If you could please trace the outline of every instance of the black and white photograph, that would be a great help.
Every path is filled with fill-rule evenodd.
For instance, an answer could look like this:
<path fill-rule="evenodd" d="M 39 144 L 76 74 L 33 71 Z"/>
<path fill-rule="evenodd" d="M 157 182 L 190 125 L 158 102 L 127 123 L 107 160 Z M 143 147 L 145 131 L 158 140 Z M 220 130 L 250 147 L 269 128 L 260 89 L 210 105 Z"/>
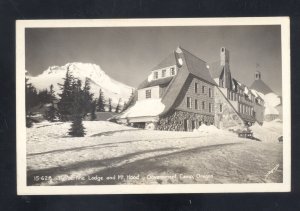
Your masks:
<path fill-rule="evenodd" d="M 79 194 L 102 193 L 110 194 L 123 193 L 191 193 L 214 192 L 290 192 L 290 74 L 289 41 L 289 18 L 271 18 L 152 19 L 112 20 L 29 20 L 17 21 L 16 35 L 17 39 L 17 164 L 18 194 Z"/>

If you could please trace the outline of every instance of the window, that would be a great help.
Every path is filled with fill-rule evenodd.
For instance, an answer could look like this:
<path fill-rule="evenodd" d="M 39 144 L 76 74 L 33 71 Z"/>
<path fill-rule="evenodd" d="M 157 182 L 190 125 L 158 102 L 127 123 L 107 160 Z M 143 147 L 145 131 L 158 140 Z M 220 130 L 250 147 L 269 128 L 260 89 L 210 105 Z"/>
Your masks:
<path fill-rule="evenodd" d="M 223 112 L 223 107 L 221 103 L 219 106 L 220 112 Z"/>
<path fill-rule="evenodd" d="M 198 105 L 198 101 L 199 100 L 195 99 L 195 109 L 198 110 L 199 109 Z"/>
<path fill-rule="evenodd" d="M 158 72 L 154 72 L 154 79 L 158 79 Z"/>
<path fill-rule="evenodd" d="M 187 97 L 187 108 L 192 108 L 192 101 L 191 97 Z"/>
<path fill-rule="evenodd" d="M 212 112 L 212 105 L 213 104 L 209 103 L 209 112 Z"/>
<path fill-rule="evenodd" d="M 146 93 L 146 99 L 149 98 L 151 98 L 151 89 L 147 90 L 146 89 L 145 95 Z"/>
<path fill-rule="evenodd" d="M 162 71 L 162 77 L 165 77 L 166 75 L 166 70 L 164 68 Z"/>
<path fill-rule="evenodd" d="M 170 70 L 170 74 L 173 75 L 175 75 L 175 68 L 173 66 Z"/>
<path fill-rule="evenodd" d="M 202 86 L 202 93 L 205 93 L 205 86 Z"/>
<path fill-rule="evenodd" d="M 205 107 L 205 101 L 202 101 L 202 108 L 204 111 Z"/>
<path fill-rule="evenodd" d="M 195 83 L 195 93 L 198 93 L 198 83 Z"/>
<path fill-rule="evenodd" d="M 212 95 L 212 91 L 210 87 L 209 89 L 209 96 L 211 99 Z"/>

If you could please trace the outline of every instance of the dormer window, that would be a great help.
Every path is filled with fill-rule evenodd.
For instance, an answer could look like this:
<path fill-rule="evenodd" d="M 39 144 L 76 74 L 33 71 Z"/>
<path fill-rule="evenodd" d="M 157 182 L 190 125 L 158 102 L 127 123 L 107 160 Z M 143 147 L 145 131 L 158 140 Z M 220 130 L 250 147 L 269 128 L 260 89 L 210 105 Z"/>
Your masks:
<path fill-rule="evenodd" d="M 166 75 L 166 70 L 164 68 L 162 71 L 162 77 L 165 77 Z"/>
<path fill-rule="evenodd" d="M 149 98 L 151 98 L 151 89 L 145 91 L 146 99 Z"/>
<path fill-rule="evenodd" d="M 173 67 L 171 68 L 170 69 L 170 75 L 173 75 L 171 76 L 175 75 L 175 68 Z"/>
<path fill-rule="evenodd" d="M 154 72 L 154 79 L 158 79 L 158 72 L 156 72 L 158 71 Z"/>
<path fill-rule="evenodd" d="M 183 61 L 182 58 L 178 58 L 178 63 L 181 67 L 183 65 Z"/>

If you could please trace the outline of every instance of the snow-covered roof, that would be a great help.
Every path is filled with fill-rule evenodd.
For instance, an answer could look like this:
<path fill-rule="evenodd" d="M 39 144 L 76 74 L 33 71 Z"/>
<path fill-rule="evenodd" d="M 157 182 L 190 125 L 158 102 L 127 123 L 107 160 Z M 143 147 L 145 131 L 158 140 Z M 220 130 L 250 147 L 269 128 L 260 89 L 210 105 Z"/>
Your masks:
<path fill-rule="evenodd" d="M 263 80 L 259 79 L 257 81 L 256 79 L 250 87 L 252 89 L 254 89 L 264 94 L 272 93 L 273 91 L 271 89 Z"/>
<path fill-rule="evenodd" d="M 134 117 L 151 117 L 156 116 L 163 112 L 165 106 L 161 101 L 161 99 L 147 99 L 143 100 L 137 101 L 135 105 L 134 105 L 130 108 L 123 114 L 119 117 L 121 118 Z"/>

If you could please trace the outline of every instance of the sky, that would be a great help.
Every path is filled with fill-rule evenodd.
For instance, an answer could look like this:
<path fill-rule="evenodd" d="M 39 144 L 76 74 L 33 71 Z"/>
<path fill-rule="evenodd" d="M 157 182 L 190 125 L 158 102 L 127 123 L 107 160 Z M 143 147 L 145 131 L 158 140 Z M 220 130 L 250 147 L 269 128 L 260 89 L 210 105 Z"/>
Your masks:
<path fill-rule="evenodd" d="M 50 66 L 62 66 L 68 63 L 74 62 L 93 63 L 98 65 L 111 77 L 130 86 L 137 87 L 150 73 L 151 69 L 166 57 L 179 46 L 180 46 L 208 63 L 217 62 L 220 58 L 219 52 L 221 47 L 226 47 L 230 53 L 230 65 L 232 76 L 250 87 L 254 79 L 254 74 L 257 69 L 261 72 L 262 78 L 276 94 L 281 94 L 281 73 L 281 43 L 280 26 L 272 25 L 274 26 L 193 26 L 171 27 L 131 27 L 67 28 L 27 28 L 25 32 L 25 58 L 26 70 L 32 75 L 36 75 L 40 74 Z"/>

